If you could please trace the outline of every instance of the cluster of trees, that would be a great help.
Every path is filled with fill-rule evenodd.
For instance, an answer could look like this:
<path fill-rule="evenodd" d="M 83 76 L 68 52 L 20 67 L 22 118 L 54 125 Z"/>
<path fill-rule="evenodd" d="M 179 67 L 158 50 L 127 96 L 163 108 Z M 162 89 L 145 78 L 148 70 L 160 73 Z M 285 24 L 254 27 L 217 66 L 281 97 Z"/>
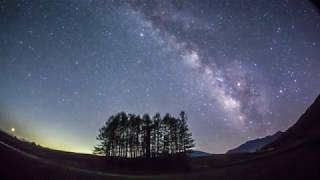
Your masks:
<path fill-rule="evenodd" d="M 103 127 L 99 129 L 99 133 L 97 137 L 99 144 L 94 147 L 93 153 L 107 156 L 133 158 L 140 157 L 151 158 L 185 152 L 194 146 L 194 141 L 187 125 L 187 117 L 186 113 L 182 111 L 179 118 L 175 118 L 168 113 L 162 118 L 158 112 L 151 118 L 148 114 L 144 114 L 141 118 L 139 115 L 131 114 L 126 114 L 124 111 L 112 116 L 108 119 Z"/>

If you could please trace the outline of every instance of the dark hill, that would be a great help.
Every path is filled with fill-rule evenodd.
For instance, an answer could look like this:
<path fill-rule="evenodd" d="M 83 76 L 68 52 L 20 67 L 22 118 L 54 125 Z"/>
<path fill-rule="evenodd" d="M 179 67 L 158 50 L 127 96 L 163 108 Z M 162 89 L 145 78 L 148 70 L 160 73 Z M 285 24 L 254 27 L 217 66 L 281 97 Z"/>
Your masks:
<path fill-rule="evenodd" d="M 271 149 L 284 147 L 296 145 L 310 140 L 319 138 L 320 136 L 320 95 L 319 95 L 314 102 L 305 112 L 298 120 L 295 124 L 286 131 L 276 140 L 270 144 L 264 147 L 264 149 Z"/>
<path fill-rule="evenodd" d="M 244 153 L 248 153 L 255 152 L 259 150 L 268 144 L 272 143 L 273 142 L 277 139 L 279 138 L 282 133 L 283 132 L 279 131 L 278 132 L 272 135 L 257 139 L 248 141 L 241 145 L 235 148 L 228 151 L 227 154 Z"/>

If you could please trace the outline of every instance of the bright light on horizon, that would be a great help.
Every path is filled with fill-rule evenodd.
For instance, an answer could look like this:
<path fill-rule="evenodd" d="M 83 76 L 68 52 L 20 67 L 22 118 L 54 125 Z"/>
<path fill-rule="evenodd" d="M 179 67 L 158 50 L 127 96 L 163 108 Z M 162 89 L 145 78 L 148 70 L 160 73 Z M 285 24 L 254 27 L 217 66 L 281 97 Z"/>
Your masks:
<path fill-rule="evenodd" d="M 15 128 L 11 128 L 11 132 L 15 132 Z"/>

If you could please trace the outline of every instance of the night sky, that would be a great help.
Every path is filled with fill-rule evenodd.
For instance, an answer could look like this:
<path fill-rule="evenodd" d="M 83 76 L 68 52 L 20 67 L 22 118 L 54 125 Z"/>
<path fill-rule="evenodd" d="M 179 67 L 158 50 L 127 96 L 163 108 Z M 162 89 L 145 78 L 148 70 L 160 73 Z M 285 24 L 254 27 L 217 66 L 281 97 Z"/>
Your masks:
<path fill-rule="evenodd" d="M 182 110 L 186 111 L 190 128 L 196 141 L 196 149 L 216 153 L 221 153 L 250 139 L 265 136 L 290 127 L 313 101 L 320 92 L 320 12 L 308 1 L 277 0 L 191 1 L 176 0 L 172 1 L 109 1 L 87 0 L 53 1 L 49 0 L 29 1 L 0 0 L 0 128 L 9 131 L 14 127 L 16 135 L 48 147 L 71 151 L 91 153 L 98 130 L 111 115 L 121 111 L 138 114 L 159 112 L 163 114 L 167 112 L 177 115 Z"/>

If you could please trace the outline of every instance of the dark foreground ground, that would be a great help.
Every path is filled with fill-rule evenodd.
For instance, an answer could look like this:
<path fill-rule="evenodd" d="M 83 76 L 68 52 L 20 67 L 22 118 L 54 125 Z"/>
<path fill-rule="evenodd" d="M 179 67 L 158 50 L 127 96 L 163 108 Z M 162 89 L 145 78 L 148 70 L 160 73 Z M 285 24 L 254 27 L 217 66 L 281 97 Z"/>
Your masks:
<path fill-rule="evenodd" d="M 0 179 L 6 180 L 17 179 L 80 179 L 183 179 L 220 179 L 225 180 L 269 179 L 320 179 L 320 138 L 309 139 L 304 141 L 298 142 L 289 147 L 278 150 L 277 149 L 257 153 L 234 155 L 214 155 L 207 157 L 192 158 L 187 162 L 189 168 L 175 172 L 168 169 L 161 171 L 154 168 L 130 167 L 121 166 L 115 167 L 111 166 L 113 162 L 97 156 L 71 153 L 46 149 L 24 142 L 1 133 L 0 138 L 0 158 L 1 162 Z"/>

